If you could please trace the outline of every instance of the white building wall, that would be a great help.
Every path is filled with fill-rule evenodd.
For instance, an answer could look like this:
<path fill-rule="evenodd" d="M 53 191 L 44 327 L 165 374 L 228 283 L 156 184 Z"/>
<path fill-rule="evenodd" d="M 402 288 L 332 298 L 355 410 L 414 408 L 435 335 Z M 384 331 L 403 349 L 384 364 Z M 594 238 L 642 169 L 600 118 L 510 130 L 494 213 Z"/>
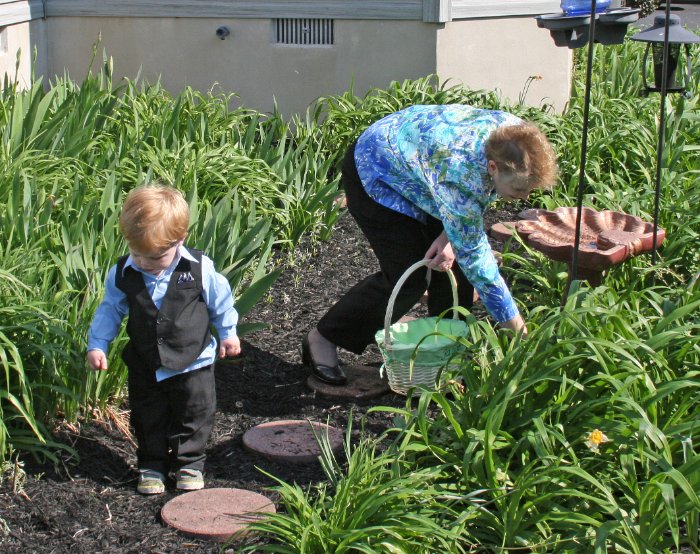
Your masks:
<path fill-rule="evenodd" d="M 558 111 L 562 111 L 569 96 L 572 71 L 572 50 L 555 47 L 548 31 L 537 27 L 536 21 L 530 17 L 506 18 L 452 21 L 447 23 L 437 33 L 437 73 L 443 78 L 450 78 L 471 88 L 501 91 L 502 96 L 516 102 L 522 98 L 527 105 L 539 106 L 544 103 L 550 104 Z"/>
<path fill-rule="evenodd" d="M 363 93 L 371 87 L 383 87 L 393 80 L 422 77 L 436 71 L 435 25 L 414 21 L 363 21 L 335 20 L 335 44 L 331 46 L 295 46 L 274 44 L 272 19 L 230 19 L 52 17 L 50 21 L 48 37 L 51 46 L 48 61 L 49 74 L 61 74 L 66 67 L 74 79 L 81 80 L 87 70 L 95 43 L 101 38 L 98 49 L 100 58 L 104 49 L 114 60 L 115 77 L 135 77 L 140 70 L 143 79 L 153 82 L 159 78 L 166 89 L 176 92 L 186 85 L 204 91 L 211 89 L 239 94 L 241 104 L 264 111 L 272 111 L 275 99 L 282 113 L 302 112 L 317 96 L 341 93 L 353 86 L 356 92 Z M 231 33 L 224 41 L 216 37 L 216 28 L 227 26 Z"/>
<path fill-rule="evenodd" d="M 555 47 L 549 34 L 528 17 L 452 21 L 442 25 L 412 21 L 364 20 L 335 20 L 335 44 L 331 46 L 294 46 L 274 44 L 271 19 L 236 19 L 55 17 L 50 19 L 49 34 L 50 50 L 48 68 L 50 74 L 62 74 L 65 67 L 76 80 L 83 77 L 92 55 L 93 45 L 101 36 L 100 54 L 103 48 L 114 59 L 116 76 L 135 77 L 140 70 L 143 78 L 152 82 L 160 78 L 165 87 L 175 93 L 187 84 L 198 90 L 215 89 L 238 94 L 242 104 L 264 111 L 272 111 L 275 100 L 282 113 L 302 112 L 317 96 L 341 93 L 352 85 L 359 95 L 374 87 L 385 87 L 390 81 L 417 78 L 436 72 L 442 79 L 450 78 L 474 88 L 499 89 L 505 97 L 516 101 L 523 92 L 530 76 L 542 77 L 531 84 L 524 100 L 531 105 L 550 103 L 557 109 L 562 109 L 568 97 L 571 69 L 571 51 Z M 216 37 L 216 28 L 226 25 L 232 33 L 224 41 Z"/>
<path fill-rule="evenodd" d="M 0 0 L 0 40 L 0 74 L 15 77 L 16 52 L 20 49 L 19 83 L 26 87 L 30 82 L 32 52 L 37 51 L 35 74 L 51 78 L 67 71 L 77 81 L 82 81 L 92 59 L 94 46 L 98 44 L 97 63 L 101 61 L 103 49 L 114 60 L 115 78 L 141 76 L 145 81 L 160 82 L 174 94 L 187 85 L 202 91 L 211 89 L 240 96 L 237 102 L 262 111 L 271 111 L 276 103 L 284 115 L 303 112 L 316 97 L 342 93 L 351 87 L 360 95 L 374 87 L 384 88 L 393 80 L 413 79 L 436 73 L 442 78 L 474 88 L 499 91 L 510 100 L 524 99 L 528 105 L 552 104 L 559 111 L 568 99 L 573 53 L 565 48 L 557 48 L 546 30 L 538 28 L 532 15 L 475 18 L 473 13 L 493 5 L 483 0 L 414 0 L 377 3 L 382 9 L 371 18 L 350 19 L 346 2 L 310 3 L 303 10 L 322 5 L 338 12 L 335 22 L 335 44 L 328 46 L 298 46 L 273 44 L 273 19 L 245 14 L 241 3 L 219 2 L 201 4 L 180 0 L 165 18 L 165 1 L 131 1 L 132 14 L 122 1 Z M 245 3 L 249 10 L 280 16 L 268 5 L 283 0 Z M 531 5 L 542 10 L 544 0 L 512 0 L 500 3 L 501 8 Z M 216 28 L 226 25 L 232 33 L 224 41 L 216 37 Z M 430 23 L 419 20 L 422 1 L 424 19 L 449 19 L 443 23 Z M 243 11 L 234 17 L 206 17 L 207 13 L 231 13 Z M 360 2 L 369 14 L 374 3 Z M 199 5 L 203 12 L 198 15 L 192 10 Z M 394 9 L 398 18 L 390 19 Z"/>
<path fill-rule="evenodd" d="M 31 85 L 33 59 L 35 60 L 34 73 L 38 76 L 45 75 L 47 69 L 46 64 L 47 59 L 46 50 L 46 21 L 39 19 L 0 27 L 0 87 L 7 77 L 11 83 L 17 79 L 18 85 L 22 88 L 27 88 Z"/>

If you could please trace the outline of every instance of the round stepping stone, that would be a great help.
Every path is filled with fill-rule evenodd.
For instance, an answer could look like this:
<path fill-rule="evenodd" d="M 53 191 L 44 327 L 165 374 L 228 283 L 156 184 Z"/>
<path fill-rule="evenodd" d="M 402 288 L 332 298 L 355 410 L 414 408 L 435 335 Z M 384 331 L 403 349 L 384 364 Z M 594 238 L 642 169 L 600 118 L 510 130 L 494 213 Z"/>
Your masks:
<path fill-rule="evenodd" d="M 303 463 L 316 462 L 321 453 L 315 437 L 314 432 L 320 437 L 327 434 L 332 449 L 335 453 L 341 448 L 343 441 L 343 432 L 326 424 L 301 420 L 282 420 L 260 424 L 246 431 L 243 437 L 244 446 L 249 450 L 274 461 L 297 463 Z"/>
<path fill-rule="evenodd" d="M 379 397 L 390 392 L 390 389 L 386 377 L 381 377 L 379 369 L 367 366 L 345 366 L 344 364 L 343 369 L 348 379 L 346 384 L 341 386 L 329 384 L 319 379 L 312 375 L 307 378 L 307 386 L 319 394 L 325 397 L 331 398 L 360 400 Z"/>
<path fill-rule="evenodd" d="M 189 536 L 223 542 L 229 539 L 234 533 L 245 530 L 247 526 L 263 517 L 254 512 L 275 513 L 275 507 L 272 501 L 263 495 L 247 490 L 232 488 L 214 488 L 195 491 L 179 495 L 166 503 L 161 510 L 161 517 L 164 523 Z"/>

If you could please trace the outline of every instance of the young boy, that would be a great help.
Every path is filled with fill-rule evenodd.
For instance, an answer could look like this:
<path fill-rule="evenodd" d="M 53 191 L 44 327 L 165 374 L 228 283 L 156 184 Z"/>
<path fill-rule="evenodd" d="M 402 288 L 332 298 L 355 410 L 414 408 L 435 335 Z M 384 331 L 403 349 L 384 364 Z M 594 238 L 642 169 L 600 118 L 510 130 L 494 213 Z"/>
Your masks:
<path fill-rule="evenodd" d="M 212 261 L 200 252 L 183 246 L 189 223 L 189 207 L 181 192 L 158 183 L 133 189 L 126 197 L 120 217 L 120 230 L 128 245 L 129 255 L 121 258 L 109 271 L 104 298 L 97 309 L 89 331 L 87 361 L 94 370 L 106 370 L 108 347 L 118 333 L 122 320 L 128 313 L 127 332 L 129 341 L 121 354 L 128 368 L 128 390 L 132 426 L 136 435 L 139 478 L 137 489 L 142 494 L 164 493 L 166 474 L 171 473 L 179 490 L 195 490 L 203 488 L 204 449 L 213 426 L 216 400 L 213 362 L 216 357 L 237 356 L 240 352 L 240 342 L 236 335 L 237 313 L 234 308 L 230 286 L 226 279 L 216 272 Z M 220 346 L 210 332 L 210 324 L 216 328 L 220 342 Z"/>

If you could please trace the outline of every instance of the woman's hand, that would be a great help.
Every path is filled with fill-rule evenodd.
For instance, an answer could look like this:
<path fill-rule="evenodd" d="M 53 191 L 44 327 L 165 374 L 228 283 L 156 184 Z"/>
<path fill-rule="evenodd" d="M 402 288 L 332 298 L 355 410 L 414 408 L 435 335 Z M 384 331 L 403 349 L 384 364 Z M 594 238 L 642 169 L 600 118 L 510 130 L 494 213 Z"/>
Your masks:
<path fill-rule="evenodd" d="M 524 320 L 520 314 L 519 314 L 512 319 L 502 323 L 500 323 L 500 327 L 507 329 L 509 329 L 517 334 L 518 333 L 522 333 L 523 338 L 527 335 L 528 331 L 526 326 Z"/>
<path fill-rule="evenodd" d="M 428 267 L 435 270 L 444 272 L 451 268 L 455 260 L 455 256 L 449 240 L 446 235 L 444 230 L 435 240 L 431 245 L 423 258 L 428 261 Z"/>

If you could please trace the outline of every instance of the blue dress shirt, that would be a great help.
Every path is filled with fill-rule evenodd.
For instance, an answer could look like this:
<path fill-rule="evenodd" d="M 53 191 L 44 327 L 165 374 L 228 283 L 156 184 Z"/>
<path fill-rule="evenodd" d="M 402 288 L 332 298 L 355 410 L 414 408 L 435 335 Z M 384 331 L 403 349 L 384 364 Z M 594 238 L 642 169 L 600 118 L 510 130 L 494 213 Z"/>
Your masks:
<path fill-rule="evenodd" d="M 520 119 L 506 112 L 480 109 L 464 105 L 419 105 L 410 107 L 390 115 L 373 124 L 359 137 L 355 151 L 355 160 L 359 176 L 368 195 L 381 205 L 424 222 L 428 215 L 441 220 L 460 268 L 479 294 L 488 312 L 500 323 L 510 320 L 520 313 L 499 271 L 484 229 L 483 216 L 487 207 L 496 197 L 488 176 L 485 148 L 489 136 L 497 127 L 522 123 Z"/>
<path fill-rule="evenodd" d="M 122 322 L 128 313 L 128 304 L 126 294 L 115 286 L 116 264 L 110 268 L 106 281 L 104 297 L 96 311 L 88 333 L 88 350 L 100 350 L 107 353 L 110 345 L 118 333 Z M 224 276 L 216 272 L 213 261 L 202 254 L 202 273 L 203 297 L 209 313 L 211 323 L 215 328 L 221 340 L 236 336 L 236 329 L 238 314 L 234 307 L 230 285 Z M 146 288 L 149 292 L 156 307 L 160 309 L 165 294 L 172 275 L 182 257 L 196 264 L 195 258 L 184 247 L 180 246 L 172 264 L 158 276 L 143 271 L 133 261 L 130 255 L 127 259 L 123 269 L 130 266 L 142 274 Z M 181 372 L 162 367 L 157 370 L 155 378 L 159 381 L 212 364 L 216 359 L 218 351 L 216 339 L 212 336 L 212 340 L 193 363 Z"/>

